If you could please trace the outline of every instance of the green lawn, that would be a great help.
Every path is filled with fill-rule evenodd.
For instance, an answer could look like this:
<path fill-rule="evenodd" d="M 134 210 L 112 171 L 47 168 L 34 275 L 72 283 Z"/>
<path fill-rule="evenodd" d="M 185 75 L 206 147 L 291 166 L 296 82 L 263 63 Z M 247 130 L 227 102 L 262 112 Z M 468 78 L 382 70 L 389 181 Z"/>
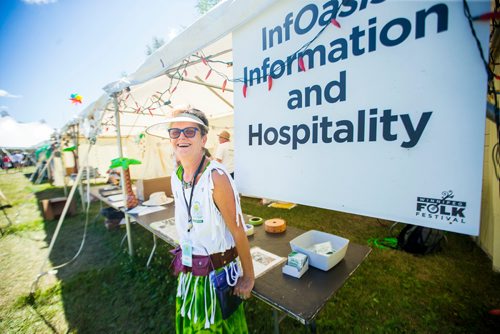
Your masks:
<path fill-rule="evenodd" d="M 40 199 L 63 194 L 63 190 L 46 185 L 31 185 L 24 173 L 2 173 L 0 175 L 0 188 L 14 206 L 6 210 L 13 223 L 10 227 L 0 211 L 0 226 L 5 233 L 0 239 L 0 333 L 173 333 L 175 279 L 169 273 L 170 258 L 167 245 L 161 241 L 150 269 L 144 268 L 152 245 L 151 234 L 139 226 L 132 225 L 136 255 L 131 261 L 126 252 L 126 244 L 119 246 L 125 230 L 107 231 L 101 218 L 92 222 L 99 209 L 99 203 L 92 203 L 87 233 L 83 250 L 75 262 L 41 278 L 34 298 L 30 298 L 30 287 L 47 255 L 48 247 L 58 221 L 43 221 L 38 205 Z M 447 233 L 448 241 L 440 253 L 424 256 L 414 256 L 405 252 L 375 248 L 355 273 L 317 316 L 317 333 L 500 333 L 500 318 L 488 314 L 488 310 L 500 308 L 500 274 L 492 272 L 490 260 L 468 236 Z M 340 235 L 360 244 L 366 244 L 369 238 L 389 236 L 389 228 L 392 222 L 304 206 L 298 206 L 291 210 L 274 209 L 261 206 L 256 199 L 243 198 L 243 212 L 266 218 L 279 217 L 286 219 L 288 224 L 305 230 L 316 229 Z M 52 265 L 58 265 L 71 259 L 80 247 L 86 217 L 83 213 L 65 220 L 49 260 Z M 269 333 L 273 332 L 272 313 L 267 305 L 253 298 L 245 306 L 250 333 Z M 280 325 L 281 333 L 307 333 L 306 328 L 288 317 Z M 76 200 L 81 213 L 81 201 Z"/>

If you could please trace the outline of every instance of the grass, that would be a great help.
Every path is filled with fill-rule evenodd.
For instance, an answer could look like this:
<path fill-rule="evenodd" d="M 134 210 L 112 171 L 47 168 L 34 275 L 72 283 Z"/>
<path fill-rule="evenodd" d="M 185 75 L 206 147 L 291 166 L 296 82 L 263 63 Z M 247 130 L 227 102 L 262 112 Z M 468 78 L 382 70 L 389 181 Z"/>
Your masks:
<path fill-rule="evenodd" d="M 127 256 L 126 244 L 119 246 L 125 230 L 106 231 L 101 219 L 91 222 L 99 210 L 99 203 L 92 203 L 87 234 L 83 251 L 76 261 L 58 270 L 55 275 L 46 275 L 41 278 L 36 293 L 30 297 L 30 287 L 48 253 L 48 247 L 58 221 L 43 221 L 38 204 L 39 199 L 62 195 L 64 190 L 44 184 L 33 186 L 22 173 L 0 174 L 0 188 L 14 206 L 6 210 L 13 223 L 10 227 L 0 212 L 0 226 L 5 233 L 0 239 L 0 333 L 170 333 L 174 331 L 174 311 L 175 279 L 169 272 L 170 255 L 166 243 L 160 242 L 150 268 L 144 268 L 152 245 L 151 234 L 139 226 L 132 225 L 136 255 L 132 260 Z M 500 333 L 500 317 L 489 316 L 488 310 L 500 307 L 500 274 L 492 272 L 490 260 L 468 236 L 447 233 L 448 241 L 441 252 L 425 256 L 414 256 L 405 252 L 375 248 L 354 274 L 317 316 L 317 332 L 322 333 Z M 288 224 L 305 230 L 316 229 L 343 236 L 356 243 L 365 244 L 369 238 L 388 236 L 391 222 L 349 214 L 303 206 L 288 210 L 273 209 L 261 206 L 256 199 L 243 198 L 243 212 L 266 218 L 279 217 L 286 219 Z M 48 261 L 54 266 L 70 260 L 80 246 L 86 215 L 81 214 L 65 220 Z M 273 331 L 272 314 L 268 306 L 253 297 L 246 305 L 247 322 L 251 333 L 269 333 Z M 307 329 L 296 321 L 287 318 L 279 324 L 282 333 L 306 333 Z M 79 212 L 81 203 L 77 200 Z"/>

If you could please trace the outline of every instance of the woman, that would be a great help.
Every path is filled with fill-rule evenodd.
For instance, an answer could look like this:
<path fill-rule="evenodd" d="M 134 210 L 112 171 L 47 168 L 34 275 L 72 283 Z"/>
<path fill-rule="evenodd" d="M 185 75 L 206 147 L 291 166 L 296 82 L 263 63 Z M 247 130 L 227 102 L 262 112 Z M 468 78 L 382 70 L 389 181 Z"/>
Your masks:
<path fill-rule="evenodd" d="M 179 334 L 201 331 L 223 333 L 244 333 L 248 332 L 242 303 L 226 321 L 222 319 L 221 309 L 216 297 L 214 287 L 207 272 L 197 266 L 202 264 L 205 257 L 209 262 L 210 270 L 215 269 L 220 273 L 223 267 L 234 274 L 243 269 L 241 275 L 237 280 L 233 293 L 243 299 L 249 298 L 254 285 L 254 272 L 238 194 L 232 180 L 222 164 L 205 157 L 205 146 L 207 139 L 208 121 L 204 113 L 196 109 L 176 111 L 168 123 L 169 137 L 179 165 L 172 175 L 172 188 L 175 198 L 175 218 L 182 254 L 176 259 L 182 259 L 178 283 L 176 306 L 176 330 Z M 241 267 L 236 265 L 235 256 L 239 256 Z"/>

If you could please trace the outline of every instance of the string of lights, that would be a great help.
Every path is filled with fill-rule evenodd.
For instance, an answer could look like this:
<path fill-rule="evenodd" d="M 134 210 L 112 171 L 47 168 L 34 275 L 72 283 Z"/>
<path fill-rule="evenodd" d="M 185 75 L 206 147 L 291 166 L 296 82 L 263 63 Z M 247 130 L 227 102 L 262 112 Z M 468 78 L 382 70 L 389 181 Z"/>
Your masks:
<path fill-rule="evenodd" d="M 135 106 L 128 106 L 127 101 L 131 95 L 130 91 L 125 98 L 119 101 L 120 109 L 127 110 L 133 110 L 138 113 L 150 112 L 155 105 L 159 106 L 164 105 L 170 105 L 172 97 L 178 86 L 188 75 L 187 66 L 201 62 L 208 68 L 205 78 L 205 82 L 214 73 L 223 79 L 222 83 L 219 89 L 224 93 L 228 82 L 238 82 L 243 83 L 243 93 L 245 97 L 248 88 L 243 78 L 231 78 L 225 73 L 216 68 L 211 64 L 223 64 L 229 67 L 233 66 L 233 61 L 222 61 L 211 55 L 206 55 L 202 50 L 182 60 L 180 64 L 173 70 L 168 72 L 170 80 L 167 88 L 163 91 L 156 91 L 151 98 L 151 102 L 145 105 L 141 106 L 133 99 Z M 324 26 L 315 36 L 290 55 L 297 58 L 299 68 L 305 73 L 306 69 L 302 55 L 302 52 L 318 39 L 330 25 L 329 24 Z M 273 75 L 272 71 L 266 78 L 268 82 L 268 90 L 272 89 Z M 330 22 L 334 27 L 341 28 L 340 23 L 332 16 Z M 336 13 L 343 6 L 351 0 L 344 0 L 339 3 Z M 275 71 L 281 71 L 281 65 L 275 68 Z M 257 79 L 264 79 L 262 76 Z M 195 58 L 195 62 L 190 60 Z M 163 97 L 168 94 L 168 98 Z"/>

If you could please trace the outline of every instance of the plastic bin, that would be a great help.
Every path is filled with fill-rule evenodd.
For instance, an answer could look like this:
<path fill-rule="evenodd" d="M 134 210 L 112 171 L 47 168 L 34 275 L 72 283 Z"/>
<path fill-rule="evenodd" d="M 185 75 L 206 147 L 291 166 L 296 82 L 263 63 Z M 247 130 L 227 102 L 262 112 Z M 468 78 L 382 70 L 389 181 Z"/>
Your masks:
<path fill-rule="evenodd" d="M 335 235 L 315 230 L 311 230 L 291 240 L 290 243 L 292 250 L 305 254 L 309 257 L 309 265 L 325 271 L 327 271 L 340 262 L 344 257 L 348 248 L 349 240 Z M 320 255 L 308 249 L 314 245 L 320 243 L 326 242 L 329 241 L 335 251 L 332 255 Z"/>

